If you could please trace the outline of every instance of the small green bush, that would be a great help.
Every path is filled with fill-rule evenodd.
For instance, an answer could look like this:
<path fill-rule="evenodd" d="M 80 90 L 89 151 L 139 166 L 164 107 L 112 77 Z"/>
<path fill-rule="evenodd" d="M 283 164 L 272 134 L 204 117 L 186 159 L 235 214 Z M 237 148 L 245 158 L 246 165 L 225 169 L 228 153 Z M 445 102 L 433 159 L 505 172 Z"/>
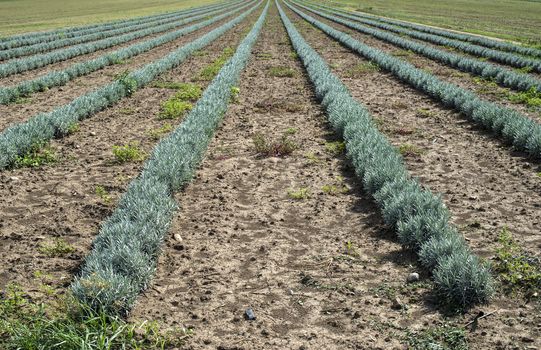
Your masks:
<path fill-rule="evenodd" d="M 133 142 L 125 145 L 120 146 L 116 145 L 113 146 L 113 150 L 112 152 L 115 158 L 118 163 L 123 163 L 143 160 L 145 158 L 145 154 L 139 147 L 137 143 Z"/>

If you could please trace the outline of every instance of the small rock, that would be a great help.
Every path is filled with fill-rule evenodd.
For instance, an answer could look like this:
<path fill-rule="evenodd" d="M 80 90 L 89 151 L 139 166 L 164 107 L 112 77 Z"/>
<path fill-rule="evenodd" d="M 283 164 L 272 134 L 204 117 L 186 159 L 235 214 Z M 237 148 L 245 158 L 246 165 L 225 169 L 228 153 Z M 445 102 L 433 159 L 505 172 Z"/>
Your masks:
<path fill-rule="evenodd" d="M 410 273 L 407 278 L 407 282 L 410 283 L 414 282 L 419 281 L 419 274 L 414 272 L 415 273 Z"/>
<path fill-rule="evenodd" d="M 9 179 L 12 181 L 19 181 L 19 178 L 15 176 L 11 176 Z"/>
<path fill-rule="evenodd" d="M 181 238 L 180 234 L 176 233 L 175 235 L 174 233 L 174 239 L 179 242 L 182 242 L 182 236 Z"/>
<path fill-rule="evenodd" d="M 247 308 L 245 312 L 245 319 L 248 320 L 256 320 L 256 318 L 255 314 L 251 308 Z"/>
<path fill-rule="evenodd" d="M 400 299 L 398 297 L 394 297 L 392 300 L 392 303 L 391 308 L 395 310 L 401 310 L 403 308 L 403 304 L 402 304 Z"/>
<path fill-rule="evenodd" d="M 96 132 L 92 131 L 88 133 L 90 134 L 88 135 L 92 136 L 96 136 L 97 135 Z"/>

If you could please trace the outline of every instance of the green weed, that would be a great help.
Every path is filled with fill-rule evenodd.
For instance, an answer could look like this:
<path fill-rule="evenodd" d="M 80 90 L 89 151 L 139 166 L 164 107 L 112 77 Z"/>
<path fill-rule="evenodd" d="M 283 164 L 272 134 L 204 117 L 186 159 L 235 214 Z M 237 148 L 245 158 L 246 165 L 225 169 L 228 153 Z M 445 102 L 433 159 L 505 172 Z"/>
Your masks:
<path fill-rule="evenodd" d="M 538 92 L 534 86 L 525 92 L 513 93 L 509 94 L 509 100 L 514 103 L 520 103 L 525 104 L 530 107 L 541 107 L 541 92 Z"/>
<path fill-rule="evenodd" d="M 533 296 L 541 290 L 541 263 L 540 259 L 528 254 L 516 243 L 508 229 L 504 227 L 499 236 L 500 247 L 496 250 L 496 262 L 494 268 L 497 273 L 498 271 L 499 278 L 506 292 L 510 293 L 521 292 L 527 297 Z"/>
<path fill-rule="evenodd" d="M 298 190 L 292 189 L 288 190 L 288 197 L 292 199 L 299 200 L 310 198 L 311 194 L 310 193 L 309 188 L 303 187 L 303 188 L 296 189 Z"/>
<path fill-rule="evenodd" d="M 295 70 L 291 69 L 292 68 L 279 66 L 277 67 L 270 67 L 269 72 L 270 76 L 275 77 L 294 77 L 296 74 Z"/>
<path fill-rule="evenodd" d="M 128 144 L 120 146 L 114 144 L 112 152 L 114 156 L 117 163 L 121 163 L 141 161 L 146 157 L 145 153 L 141 150 L 136 142 L 133 142 Z"/>
<path fill-rule="evenodd" d="M 289 138 L 287 133 L 282 136 L 279 140 L 275 141 L 269 140 L 261 133 L 256 133 L 252 139 L 256 153 L 261 156 L 272 157 L 281 157 L 289 155 L 298 148 L 297 144 L 291 140 Z"/>
<path fill-rule="evenodd" d="M 150 322 L 128 323 L 118 316 L 109 316 L 103 313 L 97 313 L 80 304 L 71 296 L 62 297 L 52 296 L 47 304 L 41 303 L 27 297 L 25 292 L 18 286 L 10 283 L 0 299 L 0 348 L 7 350 L 28 349 L 73 349 L 96 350 L 131 349 L 156 349 L 177 348 L 181 346 L 184 339 L 191 335 L 191 331 L 181 330 L 162 331 L 156 322 Z M 53 291 L 47 290 L 46 295 L 52 295 Z"/>
<path fill-rule="evenodd" d="M 155 129 L 149 130 L 148 133 L 149 137 L 154 140 L 158 140 L 164 135 L 168 133 L 173 130 L 173 126 L 169 123 L 165 123 L 162 127 Z"/>
<path fill-rule="evenodd" d="M 54 150 L 50 146 L 35 145 L 28 153 L 22 156 L 18 156 L 15 161 L 15 168 L 30 167 L 38 167 L 55 163 L 59 160 Z"/>
<path fill-rule="evenodd" d="M 158 119 L 162 120 L 165 119 L 176 119 L 182 116 L 187 112 L 191 110 L 193 107 L 192 103 L 185 101 L 180 100 L 173 98 L 162 103 L 161 107 L 161 111 L 158 116 Z"/>
<path fill-rule="evenodd" d="M 345 144 L 345 142 L 341 141 L 335 141 L 331 142 L 326 142 L 325 145 L 325 151 L 333 156 L 338 156 L 344 153 L 346 149 Z"/>
<path fill-rule="evenodd" d="M 416 157 L 420 156 L 423 152 L 420 148 L 414 145 L 408 144 L 403 144 L 399 146 L 399 153 L 405 157 Z"/>
<path fill-rule="evenodd" d="M 380 70 L 380 67 L 376 64 L 370 61 L 371 62 L 362 63 L 358 64 L 351 68 L 352 69 L 347 70 L 346 75 L 347 76 L 351 78 L 357 78 L 369 73 L 376 72 Z"/>
<path fill-rule="evenodd" d="M 408 331 L 405 340 L 409 349 L 422 350 L 432 350 L 436 349 L 441 350 L 465 350 L 469 349 L 464 328 L 462 328 L 444 324 L 442 325 L 419 331 Z"/>
<path fill-rule="evenodd" d="M 45 243 L 40 246 L 39 249 L 40 252 L 50 257 L 61 257 L 73 252 L 75 248 L 61 238 L 57 238 L 51 243 Z"/>
<path fill-rule="evenodd" d="M 105 202 L 103 203 L 109 204 L 111 201 L 111 197 L 108 192 L 103 186 L 99 185 L 98 184 L 95 188 L 95 193 Z"/>
<path fill-rule="evenodd" d="M 222 67 L 229 59 L 229 58 L 233 56 L 234 52 L 233 48 L 226 48 L 222 53 L 219 58 L 209 65 L 202 69 L 199 73 L 194 79 L 196 80 L 209 81 L 213 79 L 217 74 Z"/>

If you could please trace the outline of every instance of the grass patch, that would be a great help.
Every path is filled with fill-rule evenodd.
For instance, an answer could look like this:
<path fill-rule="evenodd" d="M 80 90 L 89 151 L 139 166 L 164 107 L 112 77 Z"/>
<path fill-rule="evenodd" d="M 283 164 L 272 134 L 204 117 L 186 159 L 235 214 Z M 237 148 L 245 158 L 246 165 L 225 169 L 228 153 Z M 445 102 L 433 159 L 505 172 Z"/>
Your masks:
<path fill-rule="evenodd" d="M 136 109 L 134 108 L 124 108 L 117 111 L 121 114 L 126 115 L 130 115 L 136 112 Z"/>
<path fill-rule="evenodd" d="M 270 140 L 260 133 L 255 134 L 252 139 L 256 153 L 261 156 L 268 157 L 281 157 L 289 155 L 293 153 L 298 147 L 296 143 L 289 138 L 289 134 L 286 132 L 280 139 L 275 141 Z"/>
<path fill-rule="evenodd" d="M 367 62 L 358 64 L 346 71 L 346 76 L 352 78 L 356 78 L 360 77 L 369 73 L 376 72 L 380 70 L 380 67 L 376 64 L 370 61 L 371 62 Z"/>
<path fill-rule="evenodd" d="M 22 156 L 18 156 L 15 161 L 15 168 L 30 167 L 35 168 L 56 163 L 59 160 L 53 148 L 49 146 L 45 145 L 35 145 L 28 153 Z"/>
<path fill-rule="evenodd" d="M 138 143 L 134 142 L 128 144 L 119 146 L 114 144 L 112 152 L 114 156 L 117 163 L 135 162 L 144 160 L 146 155 L 139 147 Z"/>
<path fill-rule="evenodd" d="M 109 193 L 103 186 L 99 185 L 98 184 L 95 188 L 95 192 L 98 197 L 103 200 L 104 203 L 109 204 L 111 201 L 111 197 Z"/>
<path fill-rule="evenodd" d="M 516 242 L 507 228 L 503 228 L 498 238 L 500 246 L 496 252 L 496 262 L 494 267 L 504 288 L 507 293 L 520 293 L 529 298 L 539 296 L 538 293 L 541 289 L 541 262 L 539 258 L 531 255 L 520 247 Z"/>
<path fill-rule="evenodd" d="M 231 93 L 230 98 L 232 103 L 238 103 L 239 101 L 240 88 L 235 86 L 232 86 L 231 89 Z"/>
<path fill-rule="evenodd" d="M 309 165 L 316 165 L 321 163 L 322 161 L 322 159 L 318 157 L 315 153 L 311 152 L 304 155 L 304 156 L 306 159 L 306 163 Z"/>
<path fill-rule="evenodd" d="M 150 138 L 156 141 L 158 140 L 164 135 L 168 133 L 173 130 L 173 128 L 172 124 L 168 123 L 167 123 L 162 126 L 162 127 L 154 129 L 149 130 L 147 133 Z"/>
<path fill-rule="evenodd" d="M 233 56 L 234 52 L 233 48 L 226 48 L 218 58 L 214 62 L 202 69 L 199 73 L 194 79 L 195 80 L 205 81 L 209 81 L 213 79 L 217 74 L 224 64 Z"/>
<path fill-rule="evenodd" d="M 162 103 L 161 107 L 161 111 L 158 116 L 158 119 L 162 120 L 167 119 L 175 119 L 179 118 L 183 116 L 193 108 L 193 104 L 189 102 L 176 99 L 177 98 L 172 98 Z"/>
<path fill-rule="evenodd" d="M 292 68 L 281 66 L 276 66 L 278 67 L 273 67 L 269 68 L 269 72 L 270 76 L 275 77 L 293 77 L 297 74 L 296 73 Z"/>
<path fill-rule="evenodd" d="M 400 154 L 405 157 L 419 157 L 424 152 L 420 148 L 414 145 L 408 144 L 401 144 L 398 149 Z"/>
<path fill-rule="evenodd" d="M 331 142 L 326 142 L 325 145 L 325 151 L 333 156 L 337 156 L 341 155 L 345 152 L 346 148 L 345 146 L 345 142 L 341 141 L 335 141 Z"/>
<path fill-rule="evenodd" d="M 101 313 L 97 314 L 80 304 L 72 297 L 52 297 L 47 304 L 40 303 L 26 296 L 20 287 L 12 284 L 7 287 L 0 300 L 0 348 L 5 350 L 28 349 L 73 349 L 96 350 L 129 349 L 153 349 L 178 348 L 191 332 L 183 330 L 163 332 L 156 322 L 127 323 L 119 317 L 114 317 Z"/>
<path fill-rule="evenodd" d="M 418 110 L 417 108 L 416 114 L 418 117 L 425 118 L 437 118 L 437 113 L 428 109 L 424 108 L 419 108 Z"/>
<path fill-rule="evenodd" d="M 39 248 L 39 252 L 40 252 L 50 257 L 61 257 L 71 253 L 76 250 L 74 247 L 60 238 L 56 238 L 52 243 L 46 243 L 42 244 Z"/>
<path fill-rule="evenodd" d="M 531 87 L 528 91 L 516 93 L 510 93 L 508 97 L 511 102 L 524 104 L 530 107 L 541 107 L 541 92 L 538 92 L 535 87 Z"/>
<path fill-rule="evenodd" d="M 464 328 L 462 328 L 444 324 L 440 326 L 432 327 L 428 329 L 419 331 L 408 331 L 405 340 L 408 346 L 408 349 L 423 350 L 432 350 L 436 349 L 441 350 L 465 350 L 469 349 Z"/>
<path fill-rule="evenodd" d="M 287 194 L 289 198 L 296 200 L 301 200 L 310 198 L 311 195 L 309 189 L 310 188 L 304 187 L 294 190 L 296 189 L 289 189 Z"/>

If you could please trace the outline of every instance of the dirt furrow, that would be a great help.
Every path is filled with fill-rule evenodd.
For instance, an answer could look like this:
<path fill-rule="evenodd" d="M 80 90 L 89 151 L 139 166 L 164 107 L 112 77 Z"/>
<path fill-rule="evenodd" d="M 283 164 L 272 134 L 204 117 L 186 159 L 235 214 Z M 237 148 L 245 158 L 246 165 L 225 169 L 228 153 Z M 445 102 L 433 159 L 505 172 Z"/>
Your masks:
<path fill-rule="evenodd" d="M 342 47 L 320 31 L 309 25 L 299 17 L 288 11 L 309 43 L 320 53 L 349 88 L 353 96 L 366 105 L 380 127 L 393 144 L 402 149 L 409 171 L 435 192 L 441 193 L 452 214 L 452 219 L 477 253 L 486 258 L 492 258 L 498 245 L 498 235 L 507 226 L 523 247 L 534 253 L 541 247 L 541 238 L 539 234 L 541 223 L 540 216 L 541 179 L 536 175 L 540 166 L 525 159 L 523 155 L 515 154 L 498 141 L 474 127 L 458 114 L 442 108 L 435 102 L 399 81 L 389 74 L 377 70 L 361 57 Z M 535 311 L 535 307 L 520 300 L 499 295 L 492 306 L 501 310 L 497 317 L 492 318 L 480 332 L 486 336 L 478 337 L 472 334 L 471 341 L 483 348 L 504 348 L 502 344 L 509 344 L 523 336 L 527 339 L 531 338 L 539 324 L 539 317 Z M 515 319 L 526 310 L 523 324 L 516 324 L 509 320 Z M 515 334 L 504 339 L 498 333 Z"/>
<path fill-rule="evenodd" d="M 296 60 L 281 22 L 273 5 L 251 61 L 240 81 L 240 101 L 231 106 L 194 181 L 177 198 L 181 208 L 172 226 L 153 286 L 140 299 L 132 315 L 132 319 L 151 318 L 169 326 L 193 328 L 194 334 L 185 348 L 250 349 L 285 349 L 310 348 L 379 349 L 400 348 L 400 335 L 376 331 L 383 324 L 393 324 L 400 329 L 416 322 L 401 315 L 400 307 L 393 309 L 393 296 L 385 290 L 399 290 L 405 303 L 417 298 L 423 300 L 430 288 L 426 279 L 406 291 L 404 287 L 407 274 L 412 271 L 413 257 L 402 250 L 385 228 L 372 201 L 362 193 L 342 155 L 334 156 L 329 153 L 337 143 L 314 96 L 300 62 Z M 259 134 L 278 141 L 285 134 L 299 146 L 289 157 L 258 157 L 251 138 Z M 438 317 L 426 304 L 410 306 L 412 314 L 423 313 L 427 322 Z M 258 318 L 253 321 L 245 320 L 244 313 L 250 307 Z M 277 66 L 282 68 L 283 77 L 275 76 Z"/>

